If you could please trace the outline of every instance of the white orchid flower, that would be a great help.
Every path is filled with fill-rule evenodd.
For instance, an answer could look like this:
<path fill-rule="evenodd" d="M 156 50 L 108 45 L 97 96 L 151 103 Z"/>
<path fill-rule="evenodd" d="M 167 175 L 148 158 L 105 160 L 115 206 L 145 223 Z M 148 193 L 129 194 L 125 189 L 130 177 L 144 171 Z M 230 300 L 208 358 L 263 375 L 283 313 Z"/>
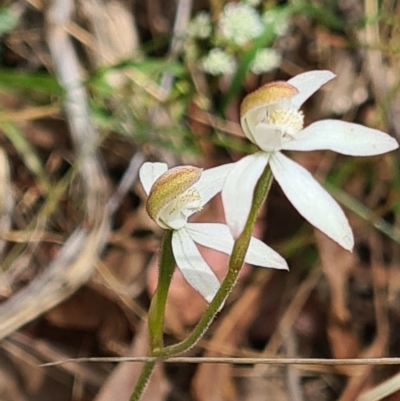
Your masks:
<path fill-rule="evenodd" d="M 286 82 L 274 82 L 265 85 L 247 96 L 241 104 L 241 126 L 247 138 L 259 147 L 261 151 L 241 159 L 229 173 L 222 191 L 222 196 L 227 223 L 235 239 L 242 232 L 250 210 L 255 186 L 265 168 L 269 164 L 273 175 L 288 198 L 301 215 L 314 226 L 348 250 L 352 250 L 354 243 L 353 235 L 346 216 L 336 202 L 311 175 L 308 171 L 285 156 L 281 150 L 298 151 L 329 150 L 352 156 L 366 156 L 382 154 L 398 148 L 398 143 L 386 133 L 356 124 L 335 120 L 322 120 L 303 128 L 304 115 L 299 109 L 304 102 L 323 85 L 335 77 L 331 71 L 312 71 L 298 75 Z"/>
<path fill-rule="evenodd" d="M 232 252 L 234 241 L 227 225 L 212 223 L 189 223 L 187 218 L 202 209 L 204 205 L 222 189 L 225 180 L 234 165 L 229 164 L 206 170 L 191 166 L 182 166 L 168 170 L 167 164 L 146 162 L 142 165 L 139 175 L 144 189 L 148 196 L 146 207 L 149 216 L 162 228 L 173 231 L 172 238 L 172 250 L 178 267 L 189 284 L 195 289 L 210 303 L 220 286 L 219 280 L 203 258 L 195 243 L 229 254 Z M 248 263 L 260 266 L 282 269 L 288 269 L 286 262 L 280 255 L 256 238 L 251 238 L 250 245 L 245 260 Z"/>

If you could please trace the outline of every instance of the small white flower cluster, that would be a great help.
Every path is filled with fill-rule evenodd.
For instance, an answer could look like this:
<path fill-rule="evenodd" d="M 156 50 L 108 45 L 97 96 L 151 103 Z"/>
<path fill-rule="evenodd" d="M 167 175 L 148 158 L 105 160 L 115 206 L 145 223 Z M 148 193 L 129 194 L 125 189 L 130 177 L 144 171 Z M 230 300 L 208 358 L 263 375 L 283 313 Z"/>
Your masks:
<path fill-rule="evenodd" d="M 250 66 L 250 69 L 253 73 L 258 75 L 264 73 L 271 71 L 279 66 L 281 61 L 281 56 L 276 50 L 269 48 L 265 48 L 263 49 L 259 49 L 256 54 Z"/>
<path fill-rule="evenodd" d="M 258 12 L 251 6 L 245 3 L 228 3 L 224 8 L 219 20 L 219 31 L 222 38 L 231 43 L 240 46 L 242 46 L 261 35 L 264 29 L 264 24 Z"/>
<path fill-rule="evenodd" d="M 231 75 L 236 71 L 240 58 L 253 41 L 260 37 L 267 28 L 271 29 L 277 37 L 287 31 L 287 14 L 279 10 L 272 10 L 262 13 L 256 8 L 261 4 L 261 0 L 242 0 L 235 2 L 228 2 L 223 8 L 214 27 L 210 13 L 203 11 L 199 12 L 190 23 L 188 31 L 186 47 L 186 58 L 193 60 L 200 60 L 199 68 L 208 74 L 216 76 L 223 75 Z M 280 54 L 275 50 L 267 48 L 263 48 L 258 50 L 250 66 L 250 71 L 257 75 L 265 73 L 279 67 L 281 60 Z M 209 41 L 211 49 L 205 56 L 201 56 L 204 52 L 205 43 L 198 44 L 196 40 Z"/>
<path fill-rule="evenodd" d="M 206 39 L 210 37 L 212 32 L 212 23 L 210 15 L 208 12 L 202 11 L 197 14 L 192 20 L 189 25 L 188 34 L 192 37 L 202 39 Z"/>
<path fill-rule="evenodd" d="M 203 60 L 202 59 L 201 67 L 205 72 L 211 75 L 217 76 L 218 75 L 228 75 L 233 74 L 236 69 L 236 63 L 234 58 L 230 55 L 219 48 L 213 48 Z"/>
<path fill-rule="evenodd" d="M 286 15 L 280 11 L 272 10 L 268 10 L 262 15 L 262 19 L 265 25 L 269 26 L 272 25 L 275 33 L 277 36 L 281 36 L 285 35 L 288 31 L 289 27 Z"/>

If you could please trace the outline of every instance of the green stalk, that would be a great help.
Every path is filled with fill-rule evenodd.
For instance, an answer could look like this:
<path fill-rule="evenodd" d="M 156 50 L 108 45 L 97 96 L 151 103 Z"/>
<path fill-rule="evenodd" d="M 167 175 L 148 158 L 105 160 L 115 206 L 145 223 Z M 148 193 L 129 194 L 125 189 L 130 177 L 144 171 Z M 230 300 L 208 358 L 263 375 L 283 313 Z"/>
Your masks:
<path fill-rule="evenodd" d="M 268 194 L 273 178 L 269 166 L 267 166 L 260 178 L 255 188 L 253 202 L 245 227 L 242 233 L 235 242 L 229 262 L 229 267 L 227 275 L 223 281 L 219 290 L 205 312 L 197 325 L 189 336 L 184 340 L 174 345 L 162 348 L 152 353 L 151 355 L 163 358 L 172 356 L 186 351 L 195 345 L 201 338 L 212 322 L 233 288 L 243 265 L 255 223 L 260 209 Z"/>
<path fill-rule="evenodd" d="M 167 229 L 163 237 L 159 258 L 159 272 L 157 288 L 151 302 L 148 314 L 148 325 L 150 350 L 149 355 L 154 357 L 154 353 L 163 348 L 163 331 L 166 303 L 168 292 L 172 276 L 175 266 L 175 261 L 172 249 L 172 239 L 173 231 Z M 150 377 L 155 365 L 155 361 L 145 362 L 133 392 L 129 401 L 139 401 L 149 381 Z"/>
<path fill-rule="evenodd" d="M 149 381 L 150 377 L 155 365 L 155 361 L 150 361 L 152 362 L 145 362 L 145 363 L 142 369 L 141 373 L 135 386 L 135 388 L 129 400 L 130 401 L 139 401 Z"/>
<path fill-rule="evenodd" d="M 161 245 L 161 249 L 159 257 L 159 272 L 157 288 L 151 302 L 148 314 L 148 326 L 150 341 L 150 347 L 151 353 L 163 347 L 163 331 L 165 311 L 167 297 L 172 276 L 175 266 L 175 261 L 171 244 L 173 232 L 172 230 L 166 230 Z"/>

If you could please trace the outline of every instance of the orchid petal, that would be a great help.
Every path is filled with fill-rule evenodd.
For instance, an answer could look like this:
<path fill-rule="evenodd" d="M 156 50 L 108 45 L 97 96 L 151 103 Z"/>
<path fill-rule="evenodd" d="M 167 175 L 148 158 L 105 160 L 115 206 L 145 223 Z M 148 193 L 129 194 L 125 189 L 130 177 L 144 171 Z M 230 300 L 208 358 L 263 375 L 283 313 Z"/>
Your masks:
<path fill-rule="evenodd" d="M 269 158 L 269 154 L 264 152 L 259 152 L 252 155 L 247 156 L 235 163 L 233 168 L 226 179 L 222 192 L 222 199 L 224 207 L 226 220 L 232 234 L 236 239 L 242 232 L 246 223 L 251 208 L 255 186 L 268 163 Z"/>
<path fill-rule="evenodd" d="M 214 273 L 205 261 L 199 251 L 189 234 L 184 228 L 173 232 L 172 241 L 172 248 L 176 263 L 187 282 L 209 302 L 213 299 L 220 286 L 220 282 Z"/>
<path fill-rule="evenodd" d="M 278 150 L 282 149 L 282 128 L 277 126 L 265 123 L 259 123 L 255 128 L 254 132 L 254 136 L 255 142 L 261 149 L 267 152 Z"/>
<path fill-rule="evenodd" d="M 242 117 L 240 122 L 241 124 L 242 129 L 245 134 L 245 135 L 251 142 L 256 143 L 252 132 L 254 131 L 256 126 L 265 116 L 265 109 L 258 109 L 250 111 L 246 113 L 246 115 Z"/>
<path fill-rule="evenodd" d="M 149 195 L 151 189 L 155 181 L 163 174 L 168 170 L 167 164 L 158 162 L 154 163 L 150 162 L 145 162 L 141 167 L 139 171 L 139 176 L 143 187 L 147 195 Z"/>
<path fill-rule="evenodd" d="M 189 234 L 193 241 L 199 244 L 204 246 L 227 254 L 231 254 L 233 248 L 234 240 L 231 234 L 227 225 L 219 223 L 187 223 L 185 229 Z"/>
<path fill-rule="evenodd" d="M 233 168 L 235 164 L 231 163 L 230 164 L 226 164 L 216 167 L 208 169 L 203 171 L 199 181 L 192 186 L 197 189 L 200 195 L 201 199 L 202 207 L 213 197 L 222 190 L 226 178 Z"/>
<path fill-rule="evenodd" d="M 336 202 L 320 185 L 311 175 L 308 171 L 279 152 L 272 155 L 270 159 L 270 164 L 272 172 L 275 178 L 288 198 L 301 215 L 313 225 L 338 243 L 344 248 L 348 250 L 352 250 L 354 243 L 353 235 L 347 219 L 343 211 Z"/>
<path fill-rule="evenodd" d="M 322 120 L 312 124 L 297 134 L 295 140 L 284 144 L 283 149 L 287 150 L 308 151 L 325 149 L 348 155 L 357 156 L 366 156 L 377 155 L 391 151 L 398 148 L 398 144 L 396 140 L 387 134 L 381 131 L 356 124 L 337 120 Z"/>
<path fill-rule="evenodd" d="M 188 223 L 185 227 L 190 236 L 196 243 L 227 254 L 230 255 L 232 251 L 234 243 L 234 240 L 227 225 L 216 223 Z M 260 266 L 279 269 L 288 269 L 286 261 L 276 252 L 258 239 L 251 237 L 250 244 L 245 258 L 245 262 L 255 265 Z"/>
<path fill-rule="evenodd" d="M 272 268 L 283 270 L 288 270 L 288 265 L 284 258 L 275 251 L 260 240 L 254 237 L 251 237 L 249 247 L 245 259 L 246 262 L 257 266 Z"/>
<path fill-rule="evenodd" d="M 311 71 L 300 74 L 292 78 L 286 82 L 298 89 L 299 93 L 292 98 L 291 99 L 291 104 L 298 110 L 304 102 L 322 86 L 326 83 L 331 80 L 336 76 L 333 72 L 327 70 L 323 70 L 319 71 L 317 70 L 315 71 Z"/>

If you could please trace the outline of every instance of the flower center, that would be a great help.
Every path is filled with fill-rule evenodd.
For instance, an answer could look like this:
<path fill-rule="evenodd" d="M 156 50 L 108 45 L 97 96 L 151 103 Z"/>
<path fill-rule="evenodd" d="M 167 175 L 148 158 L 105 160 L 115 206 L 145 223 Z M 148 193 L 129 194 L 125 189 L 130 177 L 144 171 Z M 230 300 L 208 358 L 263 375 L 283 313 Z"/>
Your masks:
<path fill-rule="evenodd" d="M 304 117 L 303 112 L 292 108 L 286 109 L 280 108 L 276 108 L 267 113 L 267 123 L 273 125 L 280 127 L 288 136 L 293 137 L 300 131 L 303 129 L 304 121 Z"/>
<path fill-rule="evenodd" d="M 200 194 L 196 188 L 190 187 L 185 191 L 170 202 L 161 211 L 158 217 L 158 221 L 163 228 L 176 230 L 182 228 L 186 223 L 188 218 L 194 213 L 202 210 L 202 203 Z"/>

